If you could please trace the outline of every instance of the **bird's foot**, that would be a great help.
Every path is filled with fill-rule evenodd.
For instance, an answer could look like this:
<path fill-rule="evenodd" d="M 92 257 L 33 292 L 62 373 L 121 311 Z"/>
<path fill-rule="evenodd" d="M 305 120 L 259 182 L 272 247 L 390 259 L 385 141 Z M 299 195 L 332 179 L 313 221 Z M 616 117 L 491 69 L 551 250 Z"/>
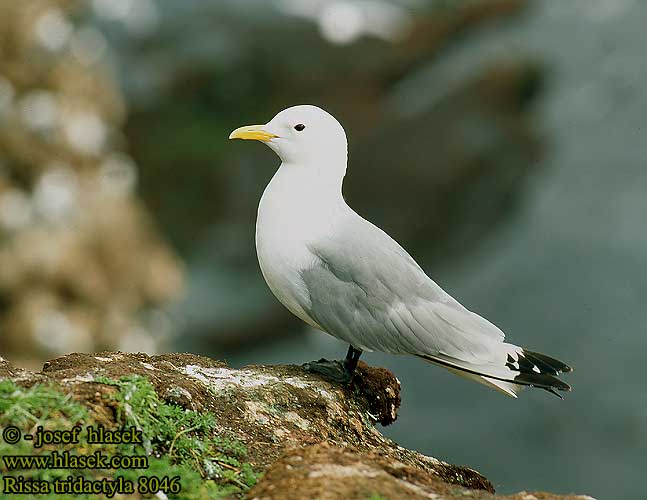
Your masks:
<path fill-rule="evenodd" d="M 353 374 L 344 360 L 328 360 L 324 358 L 319 360 L 306 363 L 302 365 L 306 371 L 317 374 L 329 381 L 343 385 L 349 385 L 353 379 Z"/>

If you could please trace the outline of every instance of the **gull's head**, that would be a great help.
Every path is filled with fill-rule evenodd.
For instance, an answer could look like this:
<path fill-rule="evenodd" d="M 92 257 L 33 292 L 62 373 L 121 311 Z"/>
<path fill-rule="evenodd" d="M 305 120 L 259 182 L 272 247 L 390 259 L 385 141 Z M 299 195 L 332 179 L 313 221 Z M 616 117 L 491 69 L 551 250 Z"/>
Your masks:
<path fill-rule="evenodd" d="M 311 105 L 298 105 L 284 110 L 280 112 L 266 124 L 241 127 L 235 130 L 230 134 L 229 139 L 245 139 L 262 141 L 275 151 L 284 163 L 302 165 L 312 165 L 333 162 L 342 162 L 344 170 L 347 152 L 347 142 L 344 130 L 340 123 L 331 115 L 322 109 Z"/>

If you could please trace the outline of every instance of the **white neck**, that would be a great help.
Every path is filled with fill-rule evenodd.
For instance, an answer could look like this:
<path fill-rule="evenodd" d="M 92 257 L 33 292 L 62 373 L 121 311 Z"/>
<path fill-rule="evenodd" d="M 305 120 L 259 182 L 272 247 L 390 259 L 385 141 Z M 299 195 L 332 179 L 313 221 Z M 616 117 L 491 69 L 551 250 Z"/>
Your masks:
<path fill-rule="evenodd" d="M 296 240 L 306 244 L 331 234 L 334 228 L 349 211 L 342 195 L 342 184 L 345 167 L 334 170 L 329 162 L 325 168 L 314 165 L 300 165 L 283 163 L 266 188 L 259 204 L 257 224 L 257 239 L 263 232 L 266 237 L 278 237 L 292 240 L 296 245 Z"/>

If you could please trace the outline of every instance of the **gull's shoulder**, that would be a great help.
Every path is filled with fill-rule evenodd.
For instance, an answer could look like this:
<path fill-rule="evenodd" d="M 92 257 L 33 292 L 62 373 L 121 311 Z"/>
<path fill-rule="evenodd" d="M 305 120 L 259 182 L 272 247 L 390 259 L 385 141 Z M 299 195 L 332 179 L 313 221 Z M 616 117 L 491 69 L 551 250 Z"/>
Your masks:
<path fill-rule="evenodd" d="M 336 230 L 325 237 L 309 245 L 310 252 L 316 257 L 320 264 L 328 268 L 335 276 L 345 281 L 351 281 L 369 289 L 379 282 L 403 297 L 421 294 L 430 300 L 453 301 L 425 272 L 409 253 L 394 239 L 387 233 L 349 208 L 343 219 L 336 225 Z"/>
<path fill-rule="evenodd" d="M 385 231 L 378 226 L 361 216 L 349 207 L 344 217 L 337 227 L 336 231 L 328 241 L 323 241 L 322 247 L 340 245 L 344 245 L 353 253 L 373 261 L 384 259 L 395 260 L 422 272 L 422 269 L 408 252 L 393 238 Z"/>

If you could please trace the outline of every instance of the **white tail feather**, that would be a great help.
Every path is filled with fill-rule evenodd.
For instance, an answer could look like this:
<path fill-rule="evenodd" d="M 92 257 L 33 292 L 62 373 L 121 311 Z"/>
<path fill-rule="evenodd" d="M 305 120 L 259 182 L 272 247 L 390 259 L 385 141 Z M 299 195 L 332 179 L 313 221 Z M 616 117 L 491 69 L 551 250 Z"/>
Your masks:
<path fill-rule="evenodd" d="M 478 375 L 449 367 L 443 366 L 448 370 L 455 374 L 467 379 L 472 380 L 492 388 L 510 397 L 517 398 L 517 394 L 523 390 L 525 386 L 495 379 L 484 376 Z"/>

